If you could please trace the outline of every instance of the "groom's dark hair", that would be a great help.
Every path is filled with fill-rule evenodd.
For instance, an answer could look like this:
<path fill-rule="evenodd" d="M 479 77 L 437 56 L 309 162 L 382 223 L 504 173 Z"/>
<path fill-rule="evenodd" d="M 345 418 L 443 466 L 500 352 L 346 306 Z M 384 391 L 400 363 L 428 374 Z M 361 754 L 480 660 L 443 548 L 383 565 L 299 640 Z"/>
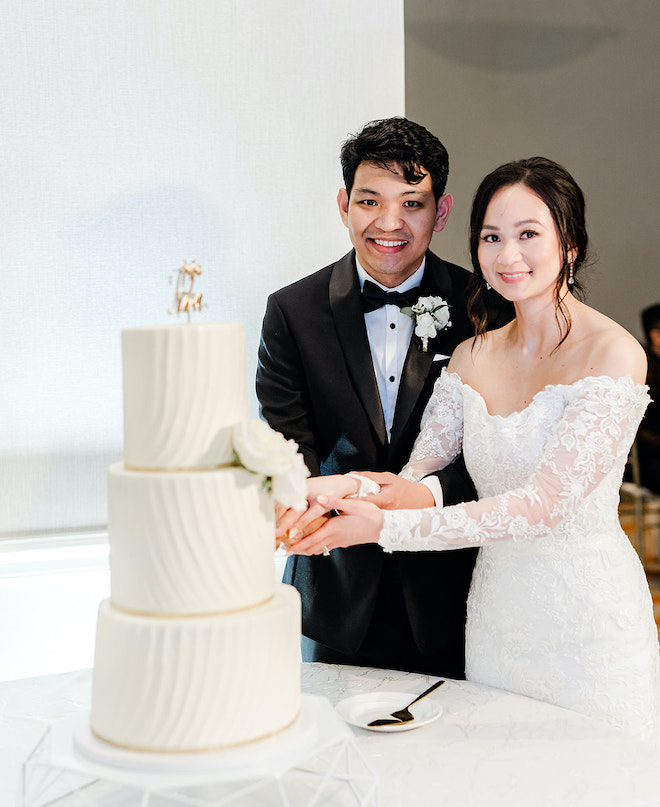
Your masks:
<path fill-rule="evenodd" d="M 359 165 L 364 161 L 392 171 L 394 163 L 401 167 L 405 180 L 412 185 L 422 181 L 426 174 L 430 175 L 434 195 L 436 202 L 445 191 L 448 173 L 448 153 L 441 141 L 421 125 L 402 117 L 393 117 L 367 123 L 359 133 L 348 138 L 342 146 L 340 157 L 345 187 L 349 198 L 354 182 L 355 174 Z"/>

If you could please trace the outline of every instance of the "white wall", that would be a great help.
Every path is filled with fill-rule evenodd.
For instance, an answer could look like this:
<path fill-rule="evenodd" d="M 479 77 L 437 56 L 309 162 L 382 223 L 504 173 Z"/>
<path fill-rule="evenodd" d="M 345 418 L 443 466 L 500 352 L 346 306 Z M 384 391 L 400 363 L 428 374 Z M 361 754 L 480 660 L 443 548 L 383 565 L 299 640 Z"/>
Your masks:
<path fill-rule="evenodd" d="M 343 139 L 370 119 L 404 112 L 403 0 L 334 0 L 330 4 L 294 0 L 3 0 L 0 36 L 0 101 L 3 123 L 0 158 L 2 278 L 0 436 L 0 534 L 105 523 L 105 467 L 121 455 L 121 391 L 119 333 L 122 326 L 166 321 L 172 293 L 167 274 L 185 259 L 195 259 L 205 269 L 198 286 L 209 306 L 199 319 L 244 320 L 247 333 L 248 377 L 252 383 L 261 318 L 268 293 L 340 256 L 350 246 L 333 201 L 341 180 L 337 155 Z"/>
<path fill-rule="evenodd" d="M 589 231 L 598 260 L 587 278 L 588 301 L 640 337 L 639 309 L 660 300 L 660 230 L 656 222 L 660 205 L 660 47 L 660 4 L 653 0 L 619 2 L 547 0 L 541 3 L 524 0 L 468 0 L 458 3 L 439 3 L 435 0 L 406 0 L 406 107 L 408 116 L 426 125 L 445 142 L 450 154 L 449 188 L 457 201 L 446 230 L 434 238 L 434 248 L 449 259 L 467 263 L 467 222 L 472 195 L 482 176 L 503 162 L 539 154 L 560 161 L 575 177 L 586 194 Z"/>

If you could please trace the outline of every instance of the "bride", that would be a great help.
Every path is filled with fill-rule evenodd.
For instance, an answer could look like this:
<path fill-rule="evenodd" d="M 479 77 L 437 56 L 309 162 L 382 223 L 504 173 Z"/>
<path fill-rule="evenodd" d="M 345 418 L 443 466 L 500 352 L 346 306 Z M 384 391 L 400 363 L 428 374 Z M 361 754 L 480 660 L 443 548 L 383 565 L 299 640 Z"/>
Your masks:
<path fill-rule="evenodd" d="M 545 158 L 533 158 L 503 165 L 484 178 L 476 193 L 471 216 L 470 245 L 475 275 L 470 309 L 477 336 L 459 345 L 429 400 L 412 456 L 400 475 L 366 473 L 310 479 L 308 511 L 284 515 L 277 531 L 286 537 L 289 553 L 316 554 L 360 543 L 377 542 L 387 551 L 448 550 L 469 546 L 481 547 L 469 595 L 466 634 L 467 678 L 581 712 L 655 742 L 658 729 L 659 648 L 650 595 L 642 567 L 618 520 L 618 492 L 629 450 L 647 403 L 645 353 L 627 331 L 574 296 L 588 246 L 582 192 L 568 172 Z M 419 507 L 420 479 L 452 461 L 462 450 L 480 500 L 448 507 Z M 488 285 L 515 304 L 516 319 L 499 330 L 485 331 L 484 291 Z M 342 513 L 310 534 L 305 529 L 334 507 Z"/>

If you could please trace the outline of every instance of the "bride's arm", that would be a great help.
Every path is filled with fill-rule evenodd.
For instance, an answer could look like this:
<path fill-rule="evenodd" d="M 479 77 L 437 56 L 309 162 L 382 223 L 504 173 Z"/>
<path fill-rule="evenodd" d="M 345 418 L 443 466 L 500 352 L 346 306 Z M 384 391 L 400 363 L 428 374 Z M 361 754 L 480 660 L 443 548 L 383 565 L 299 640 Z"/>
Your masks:
<path fill-rule="evenodd" d="M 416 508 L 433 505 L 433 498 L 429 489 L 420 483 L 423 478 L 450 465 L 461 452 L 463 435 L 463 404 L 460 377 L 443 371 L 435 386 L 422 417 L 419 434 L 414 444 L 410 459 L 399 474 L 371 472 L 360 472 L 352 476 L 363 479 L 357 494 L 385 509 Z"/>
<path fill-rule="evenodd" d="M 508 540 L 529 540 L 545 537 L 585 499 L 612 469 L 619 459 L 627 455 L 641 417 L 648 403 L 648 395 L 644 388 L 622 379 L 600 388 L 603 379 L 594 379 L 594 388 L 568 404 L 554 434 L 549 437 L 542 461 L 527 485 L 500 495 L 449 507 L 418 510 L 379 511 L 372 505 L 357 500 L 343 507 L 347 515 L 323 526 L 319 531 L 295 545 L 295 552 L 315 554 L 325 546 L 329 548 L 376 541 L 387 551 L 445 550 Z M 326 506 L 338 506 L 331 499 Z"/>
<path fill-rule="evenodd" d="M 416 440 L 409 460 L 400 474 L 405 480 L 418 481 L 425 476 L 449 465 L 461 452 L 463 437 L 463 400 L 460 377 L 454 373 L 444 369 L 434 388 L 421 420 L 420 432 Z"/>

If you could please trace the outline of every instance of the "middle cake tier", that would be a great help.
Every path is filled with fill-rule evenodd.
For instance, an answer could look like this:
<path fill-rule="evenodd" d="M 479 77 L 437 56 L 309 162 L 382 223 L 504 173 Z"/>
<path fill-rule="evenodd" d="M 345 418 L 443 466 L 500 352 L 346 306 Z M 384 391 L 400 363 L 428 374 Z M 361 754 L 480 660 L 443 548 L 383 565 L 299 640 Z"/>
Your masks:
<path fill-rule="evenodd" d="M 110 466 L 108 477 L 108 499 L 112 602 L 122 609 L 136 613 L 160 615 L 197 615 L 233 611 L 257 605 L 272 597 L 275 585 L 273 559 L 275 530 L 272 498 L 263 486 L 263 477 L 239 467 L 199 471 L 163 472 L 128 471 L 122 462 Z"/>

